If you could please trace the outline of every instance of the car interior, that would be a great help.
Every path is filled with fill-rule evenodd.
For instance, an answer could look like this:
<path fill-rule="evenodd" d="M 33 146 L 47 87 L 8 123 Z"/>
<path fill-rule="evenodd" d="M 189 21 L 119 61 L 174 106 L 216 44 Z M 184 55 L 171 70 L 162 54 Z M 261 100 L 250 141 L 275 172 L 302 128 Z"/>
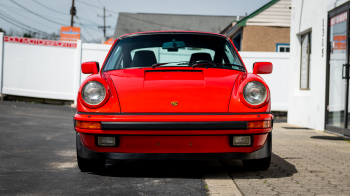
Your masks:
<path fill-rule="evenodd" d="M 110 59 L 108 59 L 107 64 L 104 69 L 105 71 L 110 70 L 141 67 L 150 67 L 155 64 L 174 62 L 171 64 L 160 66 L 190 66 L 188 62 L 211 62 L 220 64 L 221 63 L 235 63 L 240 65 L 241 63 L 238 56 L 232 50 L 225 39 L 210 36 L 174 35 L 161 35 L 165 37 L 153 36 L 142 36 L 130 38 L 122 40 L 114 50 Z M 225 68 L 231 68 L 236 69 L 240 67 L 228 66 Z M 167 40 L 174 40 L 171 42 L 167 42 Z M 174 41 L 175 40 L 182 40 L 180 41 Z"/>

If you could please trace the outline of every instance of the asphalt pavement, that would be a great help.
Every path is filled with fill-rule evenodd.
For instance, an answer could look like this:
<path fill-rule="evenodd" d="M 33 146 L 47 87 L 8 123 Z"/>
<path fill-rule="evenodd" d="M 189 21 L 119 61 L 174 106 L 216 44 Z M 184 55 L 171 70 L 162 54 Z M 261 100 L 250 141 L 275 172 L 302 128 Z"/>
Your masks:
<path fill-rule="evenodd" d="M 204 184 L 202 170 L 198 166 L 198 162 L 194 161 L 107 161 L 106 169 L 102 173 L 80 172 L 76 163 L 75 132 L 73 126 L 73 116 L 77 110 L 66 106 L 58 106 L 4 101 L 0 101 L 0 195 L 206 195 L 207 191 Z"/>
<path fill-rule="evenodd" d="M 222 161 L 218 160 L 204 161 L 166 161 L 108 160 L 104 171 L 99 173 L 87 172 L 80 172 L 76 163 L 75 134 L 73 126 L 73 116 L 77 110 L 66 106 L 60 106 L 0 101 L 0 195 L 163 195 L 324 195 L 350 195 L 350 143 L 349 139 L 315 130 L 307 129 L 280 122 L 274 123 L 273 136 L 273 150 L 271 167 L 266 171 L 248 171 L 243 168 L 241 161 Z"/>

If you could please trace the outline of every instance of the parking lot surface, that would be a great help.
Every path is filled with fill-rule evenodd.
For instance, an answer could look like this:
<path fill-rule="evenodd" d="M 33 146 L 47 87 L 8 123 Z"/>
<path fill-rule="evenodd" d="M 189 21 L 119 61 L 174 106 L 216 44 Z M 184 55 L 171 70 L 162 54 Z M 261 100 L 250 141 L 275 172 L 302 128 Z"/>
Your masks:
<path fill-rule="evenodd" d="M 80 172 L 76 164 L 75 133 L 73 126 L 73 116 L 77 110 L 68 107 L 0 101 L 0 195 L 99 195 L 207 195 L 201 172 L 197 167 L 198 163 L 194 162 L 144 161 L 107 161 L 106 170 L 102 173 Z"/>
<path fill-rule="evenodd" d="M 241 161 L 222 161 L 218 160 L 198 161 L 124 161 L 112 160 L 107 161 L 106 169 L 100 173 L 82 172 L 76 167 L 75 134 L 73 127 L 73 116 L 76 110 L 65 106 L 58 106 L 0 101 L 0 195 L 127 195 L 287 195 L 350 195 L 350 143 L 346 139 L 318 131 L 299 128 L 285 123 L 275 123 L 273 133 L 273 148 L 272 163 L 270 169 L 266 171 L 248 171 L 243 168 Z"/>

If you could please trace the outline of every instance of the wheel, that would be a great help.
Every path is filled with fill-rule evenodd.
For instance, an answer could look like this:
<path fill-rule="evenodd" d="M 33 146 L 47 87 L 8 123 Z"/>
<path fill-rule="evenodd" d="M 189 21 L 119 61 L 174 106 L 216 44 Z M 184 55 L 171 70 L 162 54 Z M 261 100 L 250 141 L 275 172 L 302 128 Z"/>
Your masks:
<path fill-rule="evenodd" d="M 268 157 L 261 159 L 245 160 L 243 160 L 243 166 L 248 169 L 250 170 L 259 171 L 266 170 L 270 167 L 271 159 L 271 153 Z"/>
<path fill-rule="evenodd" d="M 79 169 L 83 172 L 90 172 L 101 171 L 105 168 L 105 164 L 106 160 L 104 159 L 87 159 L 83 158 L 78 155 L 77 156 L 77 160 Z"/>

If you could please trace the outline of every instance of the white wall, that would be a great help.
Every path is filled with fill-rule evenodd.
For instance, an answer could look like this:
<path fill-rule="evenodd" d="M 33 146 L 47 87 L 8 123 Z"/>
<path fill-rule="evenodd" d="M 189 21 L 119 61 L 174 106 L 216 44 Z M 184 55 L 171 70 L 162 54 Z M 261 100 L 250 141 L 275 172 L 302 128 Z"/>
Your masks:
<path fill-rule="evenodd" d="M 288 111 L 288 79 L 289 81 L 288 71 L 290 64 L 290 53 L 262 52 L 240 52 L 240 54 L 248 71 L 248 72 L 252 72 L 253 68 L 253 64 L 256 62 L 271 62 L 273 65 L 273 70 L 272 74 L 264 74 L 260 75 L 266 82 L 270 88 L 272 104 L 271 109 L 274 111 Z"/>
<path fill-rule="evenodd" d="M 289 73 L 289 96 L 288 119 L 288 123 L 324 131 L 325 115 L 326 62 L 327 47 L 327 12 L 337 6 L 348 1 L 342 0 L 292 0 L 292 14 L 290 34 L 291 38 L 290 45 L 291 51 Z M 312 37 L 311 42 L 312 50 L 310 68 L 310 90 L 300 90 L 300 57 L 301 51 L 300 36 L 304 31 L 312 30 Z"/>
<path fill-rule="evenodd" d="M 49 98 L 56 99 L 71 100 L 73 99 L 72 95 L 74 91 L 73 81 L 75 72 L 74 71 L 75 48 L 69 48 L 50 46 L 45 46 L 28 44 L 5 42 L 4 47 L 3 76 L 3 84 L 2 93 L 7 94 L 34 97 Z"/>

